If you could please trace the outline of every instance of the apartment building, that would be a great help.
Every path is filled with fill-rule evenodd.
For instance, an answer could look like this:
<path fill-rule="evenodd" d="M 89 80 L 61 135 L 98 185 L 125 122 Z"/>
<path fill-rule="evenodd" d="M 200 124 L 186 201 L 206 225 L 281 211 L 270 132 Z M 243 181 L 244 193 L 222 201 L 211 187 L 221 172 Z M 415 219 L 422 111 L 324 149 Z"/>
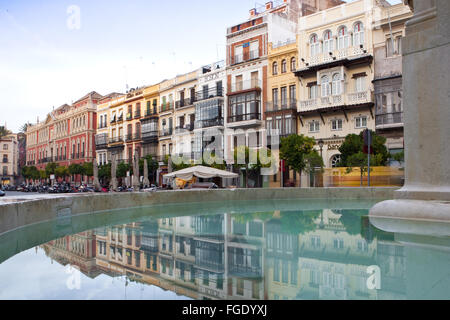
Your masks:
<path fill-rule="evenodd" d="M 158 133 L 159 113 L 158 109 L 159 103 L 159 84 L 155 84 L 145 88 L 143 93 L 144 99 L 144 108 L 143 112 L 146 112 L 142 115 L 141 122 L 141 135 L 143 152 L 143 156 L 151 155 L 154 158 L 156 158 L 158 154 Z"/>
<path fill-rule="evenodd" d="M 194 132 L 195 138 L 193 150 L 196 160 L 201 162 L 201 158 L 204 152 L 208 149 L 209 152 L 215 152 L 216 156 L 224 160 L 224 137 L 225 133 L 224 120 L 226 118 L 227 102 L 225 98 L 226 90 L 226 70 L 224 61 L 219 61 L 205 66 L 200 69 L 198 79 L 198 89 L 196 93 L 195 110 L 195 121 Z"/>
<path fill-rule="evenodd" d="M 10 134 L 0 138 L 0 159 L 1 163 L 0 174 L 0 184 L 5 185 L 14 185 L 16 182 L 20 174 L 19 169 L 19 143 L 17 134 Z"/>
<path fill-rule="evenodd" d="M 301 84 L 299 88 L 300 100 L 298 106 L 299 126 L 299 133 L 314 137 L 317 143 L 322 142 L 324 146 L 321 150 L 325 167 L 335 167 L 340 161 L 340 154 L 338 149 L 348 134 L 358 134 L 365 129 L 375 130 L 374 89 L 372 82 L 374 78 L 374 22 L 384 7 L 380 5 L 380 1 L 369 1 L 359 0 L 332 8 L 300 18 L 299 23 L 299 67 L 295 73 Z"/>
<path fill-rule="evenodd" d="M 94 91 L 84 96 L 71 105 L 65 104 L 49 113 L 44 121 L 32 125 L 27 128 L 26 135 L 27 165 L 32 166 L 36 166 L 39 170 L 43 170 L 48 163 L 55 162 L 59 165 L 63 166 L 67 166 L 74 163 L 79 164 L 86 162 L 92 162 L 95 157 L 95 136 L 97 128 L 97 103 L 104 97 Z"/>
<path fill-rule="evenodd" d="M 122 103 L 124 99 L 124 95 L 117 93 L 112 93 L 99 100 L 97 107 L 97 117 L 98 121 L 96 135 L 95 134 L 96 156 L 98 165 L 103 165 L 107 164 L 110 160 L 110 156 L 108 153 L 108 147 L 110 134 L 109 132 L 111 117 L 110 112 L 110 108 L 118 105 Z"/>
<path fill-rule="evenodd" d="M 376 132 L 387 139 L 386 146 L 391 154 L 401 152 L 404 148 L 403 115 L 404 106 L 402 96 L 403 96 L 402 83 L 402 40 L 405 35 L 405 24 L 407 20 L 411 18 L 413 14 L 408 6 L 401 4 L 384 7 L 380 19 L 375 22 L 374 31 L 374 49 L 375 73 L 373 82 L 374 86 L 375 104 L 375 120 Z"/>

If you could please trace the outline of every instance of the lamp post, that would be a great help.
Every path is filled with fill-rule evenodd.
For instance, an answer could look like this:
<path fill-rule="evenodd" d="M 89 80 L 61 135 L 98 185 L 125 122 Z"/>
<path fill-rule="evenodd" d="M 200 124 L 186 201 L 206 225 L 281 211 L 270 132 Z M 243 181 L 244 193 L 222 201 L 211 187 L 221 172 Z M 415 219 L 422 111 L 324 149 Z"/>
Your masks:
<path fill-rule="evenodd" d="M 319 140 L 318 144 L 320 148 L 320 154 L 323 159 L 323 150 L 324 142 L 321 138 L 321 140 Z"/>

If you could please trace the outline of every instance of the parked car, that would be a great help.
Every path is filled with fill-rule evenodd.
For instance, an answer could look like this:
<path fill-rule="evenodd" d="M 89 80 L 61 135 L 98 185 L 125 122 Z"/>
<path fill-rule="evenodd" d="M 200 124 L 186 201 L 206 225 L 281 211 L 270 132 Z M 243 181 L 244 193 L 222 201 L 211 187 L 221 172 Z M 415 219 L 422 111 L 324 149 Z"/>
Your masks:
<path fill-rule="evenodd" d="M 0 191 L 0 197 L 1 197 L 5 196 L 5 192 L 1 190 Z"/>

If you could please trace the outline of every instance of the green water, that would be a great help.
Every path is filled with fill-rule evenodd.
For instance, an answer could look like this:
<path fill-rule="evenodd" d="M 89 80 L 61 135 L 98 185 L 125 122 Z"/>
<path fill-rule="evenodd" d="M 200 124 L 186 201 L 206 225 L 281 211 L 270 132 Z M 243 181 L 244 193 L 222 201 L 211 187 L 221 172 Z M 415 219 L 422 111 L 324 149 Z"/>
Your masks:
<path fill-rule="evenodd" d="M 368 201 L 330 201 L 311 199 L 309 200 L 251 201 L 246 202 L 170 205 L 90 214 L 57 220 L 28 227 L 0 236 L 0 299 L 260 299 L 370 299 L 450 299 L 450 238 L 445 234 L 431 236 L 391 233 L 375 228 L 367 217 L 369 209 L 376 203 Z"/>

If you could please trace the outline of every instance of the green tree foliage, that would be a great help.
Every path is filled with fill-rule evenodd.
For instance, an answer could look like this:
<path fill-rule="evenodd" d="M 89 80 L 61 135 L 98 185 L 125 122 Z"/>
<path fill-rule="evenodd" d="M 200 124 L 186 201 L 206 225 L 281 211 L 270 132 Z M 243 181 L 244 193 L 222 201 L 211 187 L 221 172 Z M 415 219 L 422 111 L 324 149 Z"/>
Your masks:
<path fill-rule="evenodd" d="M 111 164 L 109 163 L 101 166 L 99 166 L 99 177 L 100 179 L 111 178 Z"/>
<path fill-rule="evenodd" d="M 274 160 L 271 153 L 271 149 L 251 149 L 246 146 L 239 146 L 234 149 L 234 166 L 238 168 L 245 168 L 245 184 L 248 189 L 248 181 L 249 171 L 256 171 L 262 168 L 269 168 Z"/>
<path fill-rule="evenodd" d="M 83 169 L 83 174 L 89 177 L 92 177 L 93 175 L 93 163 L 91 162 L 86 162 L 82 165 Z"/>
<path fill-rule="evenodd" d="M 36 180 L 40 178 L 40 174 L 38 169 L 34 166 L 29 166 L 31 167 L 26 166 L 24 167 L 23 167 L 21 172 L 23 177 L 26 179 L 30 180 L 31 179 Z"/>
<path fill-rule="evenodd" d="M 304 234 L 308 232 L 314 231 L 317 227 L 315 221 L 321 214 L 322 210 L 302 210 L 300 211 L 295 211 L 281 212 L 280 215 L 281 228 L 284 232 L 296 235 L 299 234 Z"/>
<path fill-rule="evenodd" d="M 351 162 L 355 162 L 355 156 L 349 162 L 349 158 L 353 155 L 363 153 L 364 140 L 363 139 L 363 131 L 359 135 L 353 134 L 347 135 L 344 142 L 339 149 L 341 156 L 341 161 L 339 166 L 343 167 L 347 167 L 351 166 Z M 375 166 L 385 166 L 389 157 L 389 153 L 385 145 L 387 139 L 378 135 L 374 132 L 372 132 L 372 141 L 371 150 L 373 150 L 372 154 L 376 160 L 374 163 Z"/>
<path fill-rule="evenodd" d="M 159 166 L 157 161 L 150 155 L 147 155 L 139 160 L 139 168 L 140 172 L 144 173 L 144 159 L 147 159 L 147 165 L 149 174 L 157 170 Z"/>
<path fill-rule="evenodd" d="M 55 169 L 55 174 L 57 177 L 65 179 L 66 177 L 70 175 L 69 169 L 67 167 L 63 166 L 60 166 Z"/>
<path fill-rule="evenodd" d="M 48 163 L 46 166 L 45 170 L 47 175 L 49 176 L 56 173 L 55 172 L 55 171 L 58 166 L 58 164 L 54 163 Z"/>
<path fill-rule="evenodd" d="M 47 174 L 46 170 L 40 170 L 39 173 L 39 177 L 42 181 L 44 179 L 48 179 L 49 177 L 48 172 Z"/>
<path fill-rule="evenodd" d="M 312 154 L 315 143 L 314 138 L 309 137 L 302 135 L 294 135 L 296 134 L 281 138 L 280 149 L 280 159 L 285 160 L 287 166 L 291 168 L 296 172 L 300 173 L 308 166 L 308 161 L 317 161 L 316 157 Z"/>
<path fill-rule="evenodd" d="M 4 126 L 0 126 L 0 138 L 4 136 L 8 135 L 12 133 L 10 130 L 6 129 L 6 127 Z"/>
<path fill-rule="evenodd" d="M 129 170 L 131 175 L 131 167 L 128 163 L 122 162 L 120 162 L 117 167 L 117 176 L 118 178 L 122 178 L 127 176 L 127 173 Z"/>

